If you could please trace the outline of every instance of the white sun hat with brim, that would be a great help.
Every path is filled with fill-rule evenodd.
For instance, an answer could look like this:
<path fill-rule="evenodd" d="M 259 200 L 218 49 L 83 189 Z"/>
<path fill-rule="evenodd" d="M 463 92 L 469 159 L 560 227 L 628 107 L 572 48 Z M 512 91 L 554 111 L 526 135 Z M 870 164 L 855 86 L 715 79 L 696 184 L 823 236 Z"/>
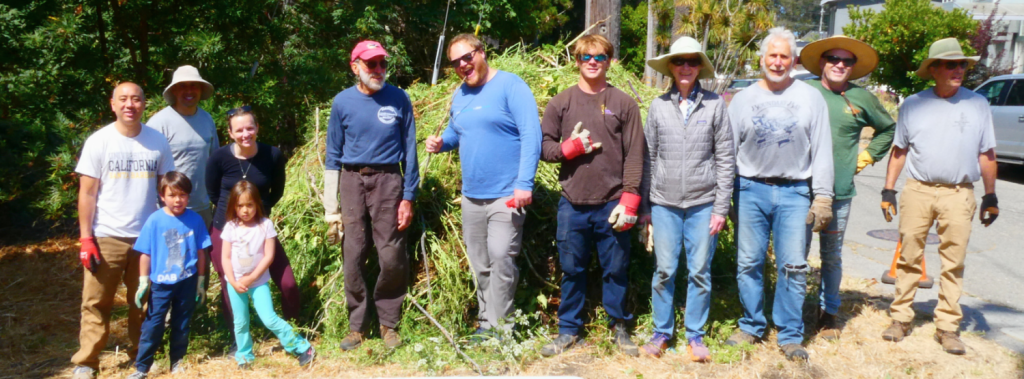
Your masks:
<path fill-rule="evenodd" d="M 669 53 L 657 57 L 647 61 L 647 65 L 659 72 L 667 76 L 674 78 L 670 65 L 670 60 L 675 57 L 689 55 L 699 55 L 702 61 L 701 69 L 696 79 L 711 79 L 715 77 L 714 69 L 706 54 L 702 51 L 700 43 L 696 40 L 690 37 L 681 37 L 671 45 Z"/>
<path fill-rule="evenodd" d="M 920 64 L 919 69 L 915 72 L 917 76 L 928 81 L 933 78 L 928 68 L 936 60 L 968 60 L 968 69 L 972 67 L 980 60 L 980 56 L 965 56 L 957 39 L 951 38 L 940 39 L 932 44 L 929 49 L 929 56 Z"/>
<path fill-rule="evenodd" d="M 823 54 L 834 49 L 838 49 L 847 50 L 855 56 L 857 61 L 852 68 L 849 80 L 855 80 L 870 74 L 877 66 L 879 62 L 878 54 L 871 46 L 859 40 L 842 35 L 838 35 L 810 43 L 803 48 L 800 53 L 800 61 L 806 70 L 815 75 L 820 77 L 822 73 L 820 62 Z"/>
<path fill-rule="evenodd" d="M 210 98 L 214 91 L 214 87 L 208 82 L 203 79 L 196 68 L 190 65 L 186 65 L 178 68 L 175 71 L 172 78 L 172 82 L 168 85 L 163 93 L 163 97 L 167 104 L 173 106 L 175 101 L 175 97 L 171 90 L 176 84 L 187 82 L 196 82 L 201 84 L 202 90 L 200 100 L 206 100 Z"/>

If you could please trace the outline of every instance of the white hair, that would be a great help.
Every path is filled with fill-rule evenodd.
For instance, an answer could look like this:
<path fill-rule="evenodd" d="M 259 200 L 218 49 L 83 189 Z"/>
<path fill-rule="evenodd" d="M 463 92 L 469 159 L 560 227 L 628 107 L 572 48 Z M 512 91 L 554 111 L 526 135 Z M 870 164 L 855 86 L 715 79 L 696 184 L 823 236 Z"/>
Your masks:
<path fill-rule="evenodd" d="M 767 36 L 761 41 L 760 46 L 759 56 L 763 57 L 767 52 L 769 46 L 776 38 L 783 38 L 789 44 L 791 57 L 796 58 L 797 52 L 796 38 L 792 31 L 782 27 L 775 27 L 768 30 Z"/>

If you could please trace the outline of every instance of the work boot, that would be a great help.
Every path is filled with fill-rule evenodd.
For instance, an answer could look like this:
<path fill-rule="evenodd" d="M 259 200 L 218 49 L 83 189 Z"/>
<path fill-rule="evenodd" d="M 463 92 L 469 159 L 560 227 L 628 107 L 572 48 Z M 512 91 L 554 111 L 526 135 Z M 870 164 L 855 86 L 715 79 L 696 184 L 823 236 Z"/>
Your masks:
<path fill-rule="evenodd" d="M 906 323 L 893 320 L 891 324 L 882 334 L 882 338 L 887 341 L 897 342 L 901 341 L 905 337 L 911 334 L 911 330 L 912 328 L 910 323 Z"/>
<path fill-rule="evenodd" d="M 645 351 L 644 352 L 658 359 L 668 348 L 668 343 L 671 338 L 671 336 L 667 334 L 655 332 L 651 340 L 641 348 Z"/>
<path fill-rule="evenodd" d="M 613 341 L 624 354 L 635 357 L 639 355 L 639 349 L 631 340 L 624 320 L 617 320 L 614 329 Z"/>
<path fill-rule="evenodd" d="M 822 310 L 819 317 L 817 327 L 818 325 L 818 336 L 823 339 L 830 341 L 838 339 L 841 334 L 841 326 L 837 316 L 828 313 Z"/>
<path fill-rule="evenodd" d="M 385 342 L 385 346 L 389 349 L 393 349 L 398 347 L 403 343 L 400 336 L 395 329 L 391 328 L 381 325 L 380 329 L 381 331 L 382 338 Z"/>
<path fill-rule="evenodd" d="M 782 351 L 784 352 L 785 356 L 788 360 L 793 361 L 801 360 L 806 361 L 809 359 L 809 355 L 802 345 L 797 343 L 788 344 L 781 346 Z"/>
<path fill-rule="evenodd" d="M 738 329 L 725 343 L 726 345 L 731 346 L 738 346 L 744 344 L 754 344 L 758 342 L 759 338 L 743 331 Z"/>
<path fill-rule="evenodd" d="M 567 350 L 578 342 L 579 338 L 575 335 L 567 334 L 559 334 L 558 337 L 547 344 L 541 349 L 541 355 L 545 357 L 550 357 L 561 353 Z"/>
<path fill-rule="evenodd" d="M 314 359 L 315 355 L 315 350 L 313 346 L 310 346 L 306 352 L 297 355 L 296 357 L 299 363 L 300 367 L 304 367 L 311 363 Z"/>
<path fill-rule="evenodd" d="M 91 379 L 95 378 L 97 374 L 95 369 L 85 366 L 78 366 L 73 370 L 71 379 Z"/>
<path fill-rule="evenodd" d="M 344 351 L 349 351 L 354 349 L 360 346 L 362 342 L 365 337 L 363 332 L 351 331 L 340 343 L 340 348 Z"/>
<path fill-rule="evenodd" d="M 966 351 L 966 347 L 959 337 L 959 332 L 953 332 L 936 329 L 936 333 L 934 335 L 934 339 L 941 344 L 944 351 L 950 354 L 959 355 L 963 355 Z"/>

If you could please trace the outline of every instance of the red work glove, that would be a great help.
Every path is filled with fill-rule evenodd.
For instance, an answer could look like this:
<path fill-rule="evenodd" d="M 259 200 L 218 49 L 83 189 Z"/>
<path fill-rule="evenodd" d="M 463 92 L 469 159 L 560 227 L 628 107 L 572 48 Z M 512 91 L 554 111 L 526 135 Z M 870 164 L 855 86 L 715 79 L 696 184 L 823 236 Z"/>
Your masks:
<path fill-rule="evenodd" d="M 94 274 L 98 269 L 102 261 L 99 250 L 94 237 L 88 237 L 86 238 L 80 238 L 81 245 L 80 256 L 80 260 L 83 266 Z"/>
<path fill-rule="evenodd" d="M 613 229 L 617 231 L 622 231 L 630 229 L 637 221 L 637 212 L 641 199 L 639 195 L 627 192 L 623 192 L 618 205 L 613 210 L 608 220 L 608 222 L 613 224 Z"/>
<path fill-rule="evenodd" d="M 582 129 L 582 122 L 578 122 L 575 126 L 570 138 L 562 142 L 560 148 L 567 161 L 573 159 L 581 155 L 589 153 L 601 147 L 601 143 L 594 143 L 590 137 L 590 133 L 587 129 Z"/>

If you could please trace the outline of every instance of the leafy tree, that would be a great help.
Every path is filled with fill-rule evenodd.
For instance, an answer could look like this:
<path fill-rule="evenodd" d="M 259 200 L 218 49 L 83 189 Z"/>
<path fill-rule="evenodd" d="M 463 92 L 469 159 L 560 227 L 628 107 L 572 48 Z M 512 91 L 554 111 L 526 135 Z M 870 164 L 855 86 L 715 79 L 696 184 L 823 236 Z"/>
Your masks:
<path fill-rule="evenodd" d="M 978 28 L 978 23 L 962 9 L 955 9 L 949 13 L 935 6 L 928 0 L 889 0 L 882 11 L 877 13 L 870 9 L 853 8 L 850 12 L 851 23 L 844 28 L 845 34 L 868 43 L 878 51 L 880 62 L 870 79 L 875 83 L 887 85 L 902 96 L 907 96 L 926 89 L 931 82 L 920 79 L 913 73 L 918 69 L 920 62 L 927 58 L 930 45 L 939 39 L 951 37 L 957 38 L 966 55 L 972 55 L 974 51 L 969 42 Z"/>
<path fill-rule="evenodd" d="M 820 0 L 774 0 L 778 8 L 778 17 L 777 26 L 783 26 L 793 31 L 799 38 L 803 38 L 809 33 L 818 31 L 819 27 L 821 12 Z"/>
<path fill-rule="evenodd" d="M 706 0 L 676 0 L 677 9 L 681 6 L 685 11 L 680 28 L 676 32 L 682 35 L 690 36 L 701 42 L 720 79 L 715 81 L 704 80 L 704 88 L 721 93 L 727 86 L 732 78 L 741 73 L 747 64 L 756 64 L 757 60 L 758 41 L 763 37 L 765 32 L 774 25 L 776 14 L 772 9 L 771 0 L 728 0 L 724 1 Z"/>

